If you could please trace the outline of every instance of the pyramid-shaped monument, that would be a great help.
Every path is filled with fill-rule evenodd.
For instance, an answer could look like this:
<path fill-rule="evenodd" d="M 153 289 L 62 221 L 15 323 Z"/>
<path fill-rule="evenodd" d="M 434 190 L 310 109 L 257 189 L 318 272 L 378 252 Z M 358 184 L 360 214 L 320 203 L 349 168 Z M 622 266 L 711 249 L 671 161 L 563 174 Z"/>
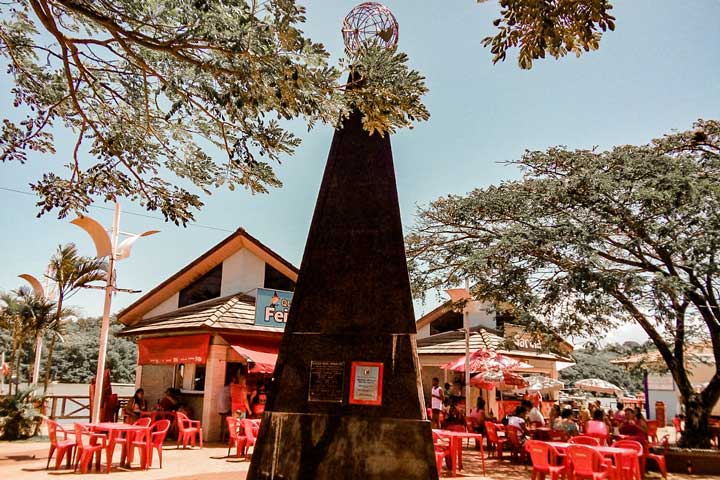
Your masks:
<path fill-rule="evenodd" d="M 263 418 L 248 477 L 248 480 L 437 479 L 430 423 L 426 417 L 416 346 L 416 330 L 406 261 L 391 147 L 389 136 L 369 135 L 362 127 L 360 112 L 353 112 L 334 135 L 301 266 L 301 268 L 275 371 L 275 381 Z"/>

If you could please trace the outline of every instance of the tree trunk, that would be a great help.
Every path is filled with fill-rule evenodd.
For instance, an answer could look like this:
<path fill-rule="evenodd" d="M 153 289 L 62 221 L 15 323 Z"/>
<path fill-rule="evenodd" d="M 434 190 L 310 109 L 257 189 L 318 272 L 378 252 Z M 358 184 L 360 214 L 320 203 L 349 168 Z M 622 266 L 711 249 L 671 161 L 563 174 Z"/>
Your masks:
<path fill-rule="evenodd" d="M 709 424 L 709 420 L 711 409 L 703 404 L 700 394 L 694 392 L 686 396 L 683 394 L 683 403 L 685 410 L 685 424 L 683 432 L 678 445 L 685 448 L 711 448 Z"/>
<path fill-rule="evenodd" d="M 43 384 L 43 396 L 47 393 L 48 386 L 51 379 L 51 372 L 53 357 L 54 349 L 57 337 L 57 335 L 53 335 L 48 346 L 47 356 L 46 361 L 45 368 L 45 372 Z"/>

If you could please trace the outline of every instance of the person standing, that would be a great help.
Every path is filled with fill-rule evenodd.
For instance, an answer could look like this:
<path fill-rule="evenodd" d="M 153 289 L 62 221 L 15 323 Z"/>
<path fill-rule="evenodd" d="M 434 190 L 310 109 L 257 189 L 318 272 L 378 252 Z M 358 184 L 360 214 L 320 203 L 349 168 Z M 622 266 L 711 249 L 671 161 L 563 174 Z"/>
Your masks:
<path fill-rule="evenodd" d="M 252 415 L 248 399 L 248 391 L 245 376 L 238 374 L 234 383 L 230 385 L 231 401 L 231 406 L 233 414 L 240 420 L 244 419 L 251 415 Z"/>
<path fill-rule="evenodd" d="M 444 390 L 440 387 L 438 378 L 434 377 L 432 380 L 431 396 L 432 420 L 431 419 L 433 428 L 440 428 L 440 413 L 443 408 L 445 397 Z"/>

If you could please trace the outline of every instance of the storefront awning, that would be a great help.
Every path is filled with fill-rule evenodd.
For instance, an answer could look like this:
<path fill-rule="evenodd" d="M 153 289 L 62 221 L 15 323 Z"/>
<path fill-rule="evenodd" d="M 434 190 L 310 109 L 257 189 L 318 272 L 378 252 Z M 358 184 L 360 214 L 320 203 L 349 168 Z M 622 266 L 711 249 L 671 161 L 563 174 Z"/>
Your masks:
<path fill-rule="evenodd" d="M 210 338 L 210 334 L 200 334 L 196 335 L 184 335 L 156 338 L 146 338 L 138 340 L 138 365 L 165 365 L 187 363 L 193 363 L 202 364 L 206 363 L 209 348 Z"/>
<path fill-rule="evenodd" d="M 235 352 L 246 359 L 250 363 L 248 373 L 273 373 L 275 365 L 277 360 L 278 346 L 274 343 L 259 342 L 253 341 L 247 337 L 223 336 Z"/>

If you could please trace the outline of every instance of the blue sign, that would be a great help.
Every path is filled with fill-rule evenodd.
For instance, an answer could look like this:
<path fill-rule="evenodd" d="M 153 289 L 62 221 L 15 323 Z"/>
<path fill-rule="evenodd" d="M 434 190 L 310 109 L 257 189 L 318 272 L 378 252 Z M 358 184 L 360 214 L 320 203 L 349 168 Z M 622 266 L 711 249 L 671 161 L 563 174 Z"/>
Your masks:
<path fill-rule="evenodd" d="M 257 288 L 255 322 L 255 326 L 270 327 L 284 329 L 287 321 L 289 309 L 291 304 L 293 293 L 286 291 L 261 288 Z"/>

